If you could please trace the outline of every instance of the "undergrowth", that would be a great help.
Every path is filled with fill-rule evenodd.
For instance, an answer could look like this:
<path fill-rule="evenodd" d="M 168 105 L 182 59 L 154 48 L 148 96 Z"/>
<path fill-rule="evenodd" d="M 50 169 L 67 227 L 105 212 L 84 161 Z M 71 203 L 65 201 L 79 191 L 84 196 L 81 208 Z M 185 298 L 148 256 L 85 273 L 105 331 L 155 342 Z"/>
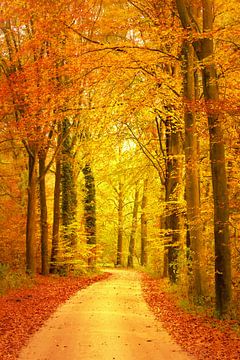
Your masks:
<path fill-rule="evenodd" d="M 18 271 L 14 271 L 10 268 L 8 264 L 6 264 L 0 263 L 0 295 L 4 295 L 5 294 L 9 291 L 13 289 L 16 289 L 24 287 L 30 287 L 32 286 L 34 282 L 33 278 L 32 278 L 24 272 L 19 270 Z"/>
<path fill-rule="evenodd" d="M 232 308 L 231 312 L 231 316 L 229 317 L 228 321 L 220 320 L 215 311 L 215 305 L 212 297 L 208 296 L 195 299 L 181 289 L 181 287 L 177 284 L 171 284 L 168 279 L 164 278 L 159 284 L 159 286 L 163 292 L 167 293 L 171 297 L 173 298 L 177 306 L 183 310 L 184 312 L 200 318 L 207 318 L 212 319 L 211 324 L 212 328 L 217 328 L 222 331 L 225 331 L 225 327 L 227 326 L 240 336 L 240 327 L 239 318 L 236 314 L 236 305 Z"/>

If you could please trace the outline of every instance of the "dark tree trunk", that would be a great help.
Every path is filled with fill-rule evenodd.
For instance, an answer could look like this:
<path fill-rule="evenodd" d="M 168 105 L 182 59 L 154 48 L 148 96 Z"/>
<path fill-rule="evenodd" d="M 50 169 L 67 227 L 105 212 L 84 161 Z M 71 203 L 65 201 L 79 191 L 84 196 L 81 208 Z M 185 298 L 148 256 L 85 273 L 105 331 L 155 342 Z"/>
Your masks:
<path fill-rule="evenodd" d="M 146 212 L 147 202 L 147 195 L 148 183 L 148 179 L 145 179 L 144 182 L 143 189 L 143 193 L 141 207 L 141 264 L 142 266 L 146 266 L 148 261 L 147 240 L 147 216 Z"/>
<path fill-rule="evenodd" d="M 60 205 L 61 183 L 61 158 L 59 154 L 58 154 L 56 158 L 56 168 L 55 177 L 54 198 L 53 220 L 52 233 L 52 240 L 51 259 L 50 272 L 53 273 L 57 273 L 58 271 L 57 261 L 58 257 L 59 239 L 60 217 Z M 60 141 L 60 135 L 58 139 L 58 145 Z"/>
<path fill-rule="evenodd" d="M 43 150 L 39 152 L 39 171 L 40 199 L 40 213 L 41 235 L 41 271 L 43 275 L 47 275 L 49 272 L 48 246 L 48 215 L 47 211 L 46 190 L 45 182 L 46 156 L 46 152 Z"/>
<path fill-rule="evenodd" d="M 213 193 L 214 201 L 214 227 L 215 249 L 215 281 L 216 303 L 216 310 L 220 317 L 225 317 L 229 313 L 231 302 L 231 261 L 229 231 L 229 206 L 227 185 L 227 181 L 224 140 L 221 125 L 222 118 L 219 112 L 218 107 L 219 93 L 216 67 L 214 63 L 207 63 L 203 68 L 203 87 L 207 110 L 209 134 L 210 136 L 210 153 L 212 176 Z M 203 30 L 207 33 L 213 30 L 213 4 L 212 0 L 203 0 Z M 201 55 L 202 59 L 209 58 L 213 55 L 214 51 L 213 39 L 210 37 L 203 40 L 202 45 L 202 51 Z"/>
<path fill-rule="evenodd" d="M 226 169 L 224 141 L 221 126 L 222 117 L 218 110 L 219 102 L 219 92 L 216 66 L 213 61 L 214 49 L 214 45 L 212 36 L 214 16 L 214 8 L 212 0 L 202 0 L 202 19 L 203 31 L 205 35 L 201 40 L 197 40 L 193 44 L 196 54 L 199 60 L 210 59 L 201 63 L 204 95 L 208 119 L 208 125 L 210 140 L 210 153 L 214 203 L 214 227 L 215 249 L 215 282 L 216 304 L 216 310 L 220 317 L 224 317 L 228 315 L 231 303 L 231 259 L 229 235 L 229 210 Z M 199 31 L 196 19 L 192 19 L 192 9 L 188 0 L 175 0 L 182 25 L 187 30 L 194 33 Z"/>
<path fill-rule="evenodd" d="M 118 201 L 118 229 L 117 248 L 117 258 L 116 265 L 121 266 L 123 265 L 123 185 L 121 181 L 119 181 Z"/>
<path fill-rule="evenodd" d="M 133 267 L 133 261 L 135 249 L 135 242 L 137 226 L 138 204 L 139 191 L 137 188 L 138 185 L 136 185 L 134 200 L 133 212 L 132 223 L 131 233 L 130 235 L 129 248 L 128 263 L 128 267 Z"/>
<path fill-rule="evenodd" d="M 63 238 L 63 259 L 64 263 L 61 269 L 65 274 L 74 269 L 74 256 L 77 242 L 76 227 L 77 196 L 75 179 L 74 174 L 74 156 L 72 142 L 72 137 L 70 131 L 70 123 L 68 119 L 64 119 L 62 126 L 62 136 L 64 140 L 62 147 L 61 177 L 62 204 L 61 208 L 62 212 Z"/>
<path fill-rule="evenodd" d="M 28 196 L 27 213 L 26 236 L 26 272 L 32 275 L 36 272 L 35 256 L 35 243 L 36 221 L 36 203 L 37 181 L 37 174 L 36 170 L 37 156 L 37 151 L 33 146 L 28 154 Z"/>
<path fill-rule="evenodd" d="M 88 259 L 88 263 L 89 267 L 94 267 L 96 260 L 96 202 L 95 181 L 92 170 L 90 164 L 86 164 L 83 170 L 83 172 L 85 179 L 85 190 L 84 209 L 85 225 L 85 229 L 87 240 L 87 244 L 90 245 L 90 254 Z"/>
<path fill-rule="evenodd" d="M 168 273 L 170 281 L 174 283 L 177 279 L 179 246 L 181 235 L 181 216 L 179 208 L 179 202 L 181 194 L 182 180 L 182 148 L 181 129 L 177 126 L 173 124 L 171 118 L 166 120 L 166 142 L 167 160 L 166 183 L 166 196 L 165 200 L 167 205 L 166 210 L 167 213 L 165 218 L 166 224 L 167 238 L 170 238 L 167 244 L 168 256 Z"/>
<path fill-rule="evenodd" d="M 203 227 L 201 219 L 200 196 L 199 165 L 198 142 L 198 138 L 196 128 L 196 115 L 194 111 L 194 103 L 196 96 L 196 87 L 197 87 L 194 67 L 196 58 L 194 49 L 191 43 L 185 41 L 183 45 L 183 66 L 184 98 L 186 102 L 184 111 L 185 131 L 185 141 L 184 148 L 185 152 L 186 174 L 186 192 L 187 212 L 188 228 L 189 244 L 191 252 L 191 270 L 190 292 L 196 302 L 203 296 L 203 287 L 200 260 L 201 262 L 201 253 L 203 245 L 202 237 L 203 231 Z"/>
<path fill-rule="evenodd" d="M 62 192 L 62 221 L 64 232 L 64 238 L 66 254 L 70 261 L 71 256 L 71 252 L 75 249 L 77 239 L 76 238 L 75 226 L 76 220 L 77 196 L 75 180 L 74 173 L 74 159 L 72 145 L 72 141 L 71 137 L 69 133 L 70 126 L 69 122 L 66 118 L 63 123 L 63 128 L 62 135 L 64 139 L 63 143 L 62 156 L 62 174 L 61 178 Z"/>

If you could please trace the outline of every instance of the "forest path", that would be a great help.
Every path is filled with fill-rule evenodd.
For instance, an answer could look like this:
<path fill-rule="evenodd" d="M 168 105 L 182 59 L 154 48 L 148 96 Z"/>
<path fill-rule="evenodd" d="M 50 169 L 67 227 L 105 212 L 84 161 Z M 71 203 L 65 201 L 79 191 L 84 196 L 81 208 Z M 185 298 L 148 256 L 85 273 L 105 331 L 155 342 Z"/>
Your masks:
<path fill-rule="evenodd" d="M 107 280 L 96 283 L 80 291 L 59 308 L 38 332 L 33 335 L 26 347 L 22 349 L 19 360 L 110 360 L 114 359 L 119 360 L 190 360 L 191 358 L 185 353 L 172 341 L 167 333 L 155 319 L 145 302 L 141 291 L 140 276 L 136 271 L 120 270 L 113 270 L 113 275 Z"/>

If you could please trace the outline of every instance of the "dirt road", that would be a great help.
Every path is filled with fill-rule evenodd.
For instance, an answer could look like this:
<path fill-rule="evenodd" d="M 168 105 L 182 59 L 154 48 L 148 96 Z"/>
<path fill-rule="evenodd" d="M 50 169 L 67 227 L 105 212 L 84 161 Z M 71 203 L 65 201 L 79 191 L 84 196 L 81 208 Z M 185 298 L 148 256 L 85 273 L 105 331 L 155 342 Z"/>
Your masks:
<path fill-rule="evenodd" d="M 80 291 L 56 311 L 40 330 L 30 340 L 28 345 L 22 350 L 19 360 L 137 360 L 190 360 L 191 358 L 181 351 L 177 345 L 172 342 L 169 336 L 155 319 L 142 297 L 139 274 L 133 271 L 121 270 L 115 270 L 112 277 L 105 281 L 96 283 L 85 289 Z"/>

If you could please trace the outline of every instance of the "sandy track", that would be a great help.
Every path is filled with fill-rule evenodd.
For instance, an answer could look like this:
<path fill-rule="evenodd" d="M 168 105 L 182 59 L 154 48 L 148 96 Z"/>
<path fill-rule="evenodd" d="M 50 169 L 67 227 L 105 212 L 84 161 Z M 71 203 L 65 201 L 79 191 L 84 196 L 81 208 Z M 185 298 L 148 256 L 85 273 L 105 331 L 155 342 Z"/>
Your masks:
<path fill-rule="evenodd" d="M 19 359 L 24 360 L 123 360 L 191 360 L 170 338 L 159 322 L 157 322 L 145 302 L 142 295 L 139 274 L 133 271 L 121 270 L 115 270 L 108 280 L 96 283 L 85 289 L 80 291 L 57 310 L 39 331 L 33 335 L 26 347 L 22 349 Z"/>

